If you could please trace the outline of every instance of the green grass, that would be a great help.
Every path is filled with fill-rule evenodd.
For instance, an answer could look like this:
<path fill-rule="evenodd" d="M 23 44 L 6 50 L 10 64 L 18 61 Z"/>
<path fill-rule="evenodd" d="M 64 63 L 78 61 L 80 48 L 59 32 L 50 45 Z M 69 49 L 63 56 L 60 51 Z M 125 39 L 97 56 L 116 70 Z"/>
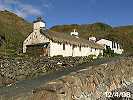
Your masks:
<path fill-rule="evenodd" d="M 0 52 L 1 50 L 0 54 L 4 54 L 3 53 L 4 50 L 5 54 L 10 54 L 18 52 L 21 52 L 22 50 L 22 44 L 27 35 L 28 34 L 32 31 L 32 27 L 31 23 L 29 23 L 22 18 L 13 13 L 12 13 L 8 11 L 0 11 L 0 36 L 6 37 L 5 38 L 3 45 L 0 48 Z"/>

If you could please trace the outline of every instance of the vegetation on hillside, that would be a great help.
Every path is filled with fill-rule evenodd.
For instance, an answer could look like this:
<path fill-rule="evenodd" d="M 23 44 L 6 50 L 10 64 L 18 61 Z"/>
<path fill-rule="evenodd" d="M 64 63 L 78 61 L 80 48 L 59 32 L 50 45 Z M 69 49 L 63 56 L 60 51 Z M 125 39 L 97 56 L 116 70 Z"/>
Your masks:
<path fill-rule="evenodd" d="M 25 38 L 29 32 L 30 33 L 32 30 L 32 25 L 24 20 L 24 19 L 20 17 L 15 14 L 5 10 L 6 11 L 0 11 L 0 37 L 3 37 L 3 39 L 0 39 L 2 42 L 1 41 L 0 53 L 12 53 L 21 52 L 22 48 L 22 43 Z"/>
<path fill-rule="evenodd" d="M 65 32 L 69 34 L 71 34 L 69 33 L 75 29 L 80 33 L 82 34 L 79 34 L 80 36 L 84 38 L 88 38 L 90 35 L 94 35 L 95 37 L 95 35 L 100 36 L 104 33 L 107 32 L 107 31 L 112 29 L 112 27 L 106 24 L 100 23 L 96 23 L 92 24 L 86 24 L 80 25 L 76 24 L 68 25 L 57 25 L 52 27 L 51 30 L 59 32 Z"/>

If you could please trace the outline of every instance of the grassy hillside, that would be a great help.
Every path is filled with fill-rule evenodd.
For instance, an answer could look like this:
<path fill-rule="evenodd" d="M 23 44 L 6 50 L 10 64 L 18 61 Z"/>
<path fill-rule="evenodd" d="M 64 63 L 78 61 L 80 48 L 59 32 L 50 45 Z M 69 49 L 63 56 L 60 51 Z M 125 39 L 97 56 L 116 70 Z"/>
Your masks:
<path fill-rule="evenodd" d="M 127 25 L 129 26 L 125 26 L 115 27 L 114 30 L 119 31 L 121 33 L 128 33 L 126 34 L 130 33 L 133 33 L 133 25 Z M 133 34 L 132 34 L 132 35 L 133 35 Z"/>
<path fill-rule="evenodd" d="M 0 11 L 0 37 L 4 37 L 4 42 L 2 42 L 2 44 L 0 48 L 0 53 L 13 53 L 21 51 L 22 47 L 22 42 L 26 36 L 26 35 L 32 31 L 32 27 L 31 24 L 26 21 L 22 18 L 13 13 L 12 13 L 8 11 Z"/>
<path fill-rule="evenodd" d="M 107 31 L 112 29 L 112 27 L 106 24 L 100 23 L 95 23 L 93 24 L 88 24 L 80 25 L 76 24 L 68 25 L 58 25 L 51 28 L 51 30 L 61 32 L 65 32 L 69 34 L 70 34 L 71 31 L 73 31 L 73 29 L 77 29 L 80 34 L 81 32 L 80 36 L 84 38 L 86 38 L 90 36 L 91 35 L 95 35 L 99 36 L 103 35 L 103 33 L 107 32 Z"/>
<path fill-rule="evenodd" d="M 58 25 L 51 28 L 51 30 L 61 32 L 67 32 L 65 33 L 70 34 L 71 31 L 73 31 L 73 29 L 77 29 L 80 34 L 78 35 L 81 37 L 87 39 L 91 36 L 94 36 L 98 38 L 103 38 L 116 41 L 117 42 L 121 44 L 126 51 L 124 52 L 133 52 L 133 26 L 128 26 L 118 27 L 114 27 L 114 28 L 109 25 L 102 23 L 93 23 L 95 24 L 79 25 L 75 24 L 71 25 Z"/>

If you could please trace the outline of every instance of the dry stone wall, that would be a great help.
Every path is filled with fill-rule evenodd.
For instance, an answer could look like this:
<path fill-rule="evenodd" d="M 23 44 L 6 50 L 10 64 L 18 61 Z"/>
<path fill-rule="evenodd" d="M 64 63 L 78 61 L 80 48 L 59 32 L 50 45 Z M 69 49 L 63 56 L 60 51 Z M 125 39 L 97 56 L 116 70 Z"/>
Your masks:
<path fill-rule="evenodd" d="M 71 67 L 77 64 L 89 61 L 90 58 L 88 57 L 81 58 L 79 57 L 68 57 L 64 58 L 59 56 L 60 57 L 54 57 L 50 58 L 44 57 L 13 57 L 0 57 L 0 87 L 3 86 L 5 86 L 9 84 L 14 83 L 17 81 L 24 80 L 32 79 L 46 74 L 50 72 L 53 72 L 60 69 L 68 67 Z"/>
<path fill-rule="evenodd" d="M 74 72 L 68 75 L 62 77 L 58 79 L 47 83 L 40 87 L 33 90 L 32 94 L 26 95 L 20 95 L 22 94 L 7 99 L 6 97 L 6 100 L 107 100 L 107 98 L 105 98 L 105 92 L 113 91 L 114 90 L 120 88 L 125 87 L 133 83 L 133 57 L 125 57 L 121 59 L 117 59 L 116 61 L 109 62 L 108 64 L 104 64 L 96 66 L 92 66 L 86 69 L 81 70 L 77 72 Z M 29 61 L 26 60 L 28 64 Z M 29 69 L 32 71 L 33 71 L 31 68 Z M 115 100 L 117 99 L 113 99 L 111 100 Z M 1 99 L 4 100 L 4 98 Z"/>
<path fill-rule="evenodd" d="M 97 66 L 92 66 L 92 68 L 73 73 L 70 75 L 65 76 L 57 80 L 51 82 L 46 85 L 42 88 L 34 90 L 36 91 L 29 97 L 28 98 L 29 100 L 99 100 L 105 100 L 108 98 L 105 98 L 105 92 L 113 91 L 114 90 L 118 88 L 121 88 L 133 83 L 133 58 L 123 58 L 125 59 L 118 60 L 114 62 L 108 63 L 110 64 L 105 64 Z M 129 91 L 124 91 L 127 92 Z M 54 99 L 53 98 L 54 96 Z"/>

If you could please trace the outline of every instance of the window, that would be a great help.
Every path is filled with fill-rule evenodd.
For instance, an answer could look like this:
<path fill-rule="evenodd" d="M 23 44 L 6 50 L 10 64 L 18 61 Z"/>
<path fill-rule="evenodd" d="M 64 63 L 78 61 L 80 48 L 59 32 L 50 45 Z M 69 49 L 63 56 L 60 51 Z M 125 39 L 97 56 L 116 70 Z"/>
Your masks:
<path fill-rule="evenodd" d="M 81 51 L 81 46 L 79 46 L 79 51 Z"/>
<path fill-rule="evenodd" d="M 116 43 L 112 41 L 112 48 L 116 48 L 117 44 Z"/>
<path fill-rule="evenodd" d="M 65 50 L 65 44 L 63 44 L 63 50 Z"/>
<path fill-rule="evenodd" d="M 117 42 L 117 49 L 119 49 L 119 44 Z"/>
<path fill-rule="evenodd" d="M 75 47 L 75 46 L 74 44 L 72 47 L 73 51 Z"/>
<path fill-rule="evenodd" d="M 116 48 L 116 43 L 114 41 L 114 48 Z"/>
<path fill-rule="evenodd" d="M 92 48 L 90 48 L 90 52 L 92 52 Z"/>
<path fill-rule="evenodd" d="M 114 43 L 112 40 L 112 49 L 114 47 L 113 43 Z"/>

